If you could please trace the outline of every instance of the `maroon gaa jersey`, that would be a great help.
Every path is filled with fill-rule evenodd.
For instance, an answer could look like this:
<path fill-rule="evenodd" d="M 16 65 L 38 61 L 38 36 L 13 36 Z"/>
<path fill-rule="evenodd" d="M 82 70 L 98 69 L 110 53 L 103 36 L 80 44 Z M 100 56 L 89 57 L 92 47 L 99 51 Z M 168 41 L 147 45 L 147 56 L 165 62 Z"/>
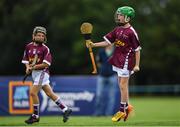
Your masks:
<path fill-rule="evenodd" d="M 32 64 L 33 61 L 35 57 L 35 54 L 39 55 L 38 56 L 38 58 L 36 64 L 40 64 L 44 62 L 45 63 L 49 65 L 50 66 L 52 61 L 52 57 L 49 49 L 45 44 L 40 45 L 36 45 L 32 42 L 28 44 L 27 44 L 25 48 L 24 55 L 22 61 L 22 63 L 27 64 Z M 48 68 L 45 68 L 44 71 L 49 72 Z"/>
<path fill-rule="evenodd" d="M 114 43 L 115 47 L 115 50 L 113 54 L 109 59 L 109 62 L 113 65 L 119 68 L 124 69 L 122 68 L 127 69 L 131 71 L 133 68 L 135 64 L 135 51 L 137 51 L 141 49 L 140 44 L 137 33 L 136 32 L 132 26 L 131 26 L 127 28 L 123 28 L 119 26 L 112 31 L 105 35 L 104 38 L 108 43 Z"/>

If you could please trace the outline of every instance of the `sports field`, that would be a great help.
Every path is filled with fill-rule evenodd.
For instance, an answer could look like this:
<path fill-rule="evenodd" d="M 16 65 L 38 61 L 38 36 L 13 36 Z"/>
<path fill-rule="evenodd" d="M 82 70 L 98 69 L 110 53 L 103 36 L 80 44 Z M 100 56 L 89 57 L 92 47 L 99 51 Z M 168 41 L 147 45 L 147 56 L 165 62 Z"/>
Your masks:
<path fill-rule="evenodd" d="M 91 126 L 97 127 L 95 126 L 132 126 L 180 126 L 180 97 L 136 97 L 131 99 L 131 103 L 134 105 L 135 111 L 135 115 L 133 116 L 126 122 L 121 121 L 116 123 L 112 123 L 111 121 L 111 117 L 103 117 L 83 116 L 72 116 L 68 122 L 63 124 L 62 120 L 62 116 L 47 116 L 41 117 L 41 118 L 40 122 L 32 125 L 30 126 L 38 126 L 36 127 L 43 126 L 50 126 L 48 127 L 55 126 L 72 126 L 70 127 L 77 126 L 82 126 L 86 127 Z M 0 116 L 0 126 L 25 126 L 27 127 L 31 125 L 25 125 L 24 121 L 29 116 L 18 116 L 4 117 Z"/>

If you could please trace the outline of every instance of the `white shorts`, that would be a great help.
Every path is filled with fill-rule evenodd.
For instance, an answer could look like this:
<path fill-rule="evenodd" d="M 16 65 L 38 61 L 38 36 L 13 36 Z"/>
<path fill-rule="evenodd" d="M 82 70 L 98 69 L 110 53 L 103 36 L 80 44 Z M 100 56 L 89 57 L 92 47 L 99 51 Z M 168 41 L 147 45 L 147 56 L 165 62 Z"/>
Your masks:
<path fill-rule="evenodd" d="M 124 68 L 124 69 L 119 68 L 115 66 L 111 66 L 113 67 L 113 71 L 117 72 L 119 78 L 120 77 L 129 77 L 132 73 L 133 75 L 134 71 L 130 71 Z"/>
<path fill-rule="evenodd" d="M 32 73 L 33 85 L 43 85 L 41 86 L 45 85 L 49 85 L 50 81 L 49 80 L 49 74 L 48 73 L 43 71 L 44 70 L 34 70 Z"/>

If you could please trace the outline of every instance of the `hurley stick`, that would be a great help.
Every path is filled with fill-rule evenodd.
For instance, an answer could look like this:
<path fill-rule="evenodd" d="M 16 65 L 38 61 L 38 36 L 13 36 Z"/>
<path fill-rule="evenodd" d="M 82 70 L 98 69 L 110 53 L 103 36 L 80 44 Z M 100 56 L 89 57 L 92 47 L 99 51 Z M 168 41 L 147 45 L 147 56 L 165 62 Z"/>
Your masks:
<path fill-rule="evenodd" d="M 37 62 L 38 56 L 36 53 L 34 59 L 32 63 L 32 67 L 35 66 L 36 62 Z M 24 83 L 26 79 L 26 78 L 30 75 L 26 73 L 23 78 L 22 82 Z"/>
<path fill-rule="evenodd" d="M 91 24 L 87 22 L 86 22 L 82 24 L 80 28 L 81 34 L 83 34 L 86 41 L 86 43 L 92 42 L 91 41 L 91 35 L 93 28 L 92 24 Z M 89 52 L 92 64 L 93 68 L 93 69 L 92 73 L 95 74 L 97 74 L 97 70 L 95 61 L 93 52 L 92 47 L 87 48 L 89 49 Z"/>

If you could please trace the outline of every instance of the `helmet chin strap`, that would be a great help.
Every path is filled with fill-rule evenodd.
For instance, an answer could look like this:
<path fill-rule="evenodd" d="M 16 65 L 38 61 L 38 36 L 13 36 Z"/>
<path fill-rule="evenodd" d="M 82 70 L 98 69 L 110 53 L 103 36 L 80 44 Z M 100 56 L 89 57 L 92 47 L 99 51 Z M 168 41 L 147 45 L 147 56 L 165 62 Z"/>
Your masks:
<path fill-rule="evenodd" d="M 125 23 L 118 22 L 117 25 L 120 26 L 124 26 L 129 22 L 123 22 Z"/>
<path fill-rule="evenodd" d="M 41 44 L 45 42 L 43 41 L 41 41 L 33 39 L 33 43 L 34 42 L 37 44 Z"/>
<path fill-rule="evenodd" d="M 130 18 L 126 16 L 124 18 L 124 23 L 122 23 L 119 21 L 117 22 L 118 26 L 123 26 L 127 24 L 130 20 Z"/>
<path fill-rule="evenodd" d="M 125 18 L 125 24 L 129 22 L 130 20 L 129 16 L 128 18 L 127 16 L 126 14 L 124 20 Z"/>
<path fill-rule="evenodd" d="M 123 26 L 127 23 L 119 23 L 121 22 L 117 23 L 118 26 Z"/>
<path fill-rule="evenodd" d="M 36 44 L 41 44 L 45 42 L 39 41 L 35 41 Z"/>

